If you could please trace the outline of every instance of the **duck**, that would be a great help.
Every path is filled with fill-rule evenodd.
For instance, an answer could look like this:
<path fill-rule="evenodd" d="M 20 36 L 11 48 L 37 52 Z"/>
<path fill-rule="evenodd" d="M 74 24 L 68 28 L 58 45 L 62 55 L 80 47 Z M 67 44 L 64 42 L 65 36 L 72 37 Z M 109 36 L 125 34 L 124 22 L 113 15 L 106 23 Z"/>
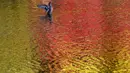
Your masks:
<path fill-rule="evenodd" d="M 49 2 L 48 5 L 44 4 L 38 4 L 37 7 L 42 9 L 46 11 L 46 18 L 47 16 L 50 22 L 51 24 L 52 22 L 52 10 L 53 12 L 52 2 Z"/>

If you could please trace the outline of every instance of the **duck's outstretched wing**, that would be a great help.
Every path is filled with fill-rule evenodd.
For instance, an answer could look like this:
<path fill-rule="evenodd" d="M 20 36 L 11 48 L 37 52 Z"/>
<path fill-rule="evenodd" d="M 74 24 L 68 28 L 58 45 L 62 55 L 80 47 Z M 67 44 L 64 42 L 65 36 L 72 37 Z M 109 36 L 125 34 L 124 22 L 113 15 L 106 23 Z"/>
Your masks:
<path fill-rule="evenodd" d="M 47 12 L 48 10 L 49 9 L 47 5 L 37 5 L 38 8 L 45 9 Z"/>

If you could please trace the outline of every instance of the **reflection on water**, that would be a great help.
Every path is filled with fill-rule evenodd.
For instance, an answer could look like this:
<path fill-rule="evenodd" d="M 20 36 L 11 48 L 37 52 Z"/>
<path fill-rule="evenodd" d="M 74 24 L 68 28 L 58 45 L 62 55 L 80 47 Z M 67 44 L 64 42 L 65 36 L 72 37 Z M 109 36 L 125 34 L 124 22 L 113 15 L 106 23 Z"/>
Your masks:
<path fill-rule="evenodd" d="M 61 0 L 53 1 L 54 9 L 54 24 L 50 25 L 44 16 L 44 12 L 35 6 L 41 2 L 37 0 L 0 0 L 0 73 L 130 73 L 130 59 L 129 48 L 130 40 L 129 38 L 130 34 L 129 27 L 125 24 L 128 23 L 129 25 L 129 14 L 130 10 L 128 7 L 130 1 L 126 0 L 122 0 L 120 3 L 120 0 L 108 0 L 104 1 L 100 0 L 94 1 L 96 0 L 90 0 L 90 4 L 84 0 L 78 1 L 80 0 Z"/>
<path fill-rule="evenodd" d="M 28 23 L 29 25 L 28 18 L 28 10 L 29 10 L 27 6 L 28 6 L 27 0 L 0 0 L 0 73 L 35 73 L 32 70 L 30 66 L 30 62 L 32 57 L 31 46 L 32 44 L 30 42 L 31 39 L 30 34 L 28 30 Z"/>

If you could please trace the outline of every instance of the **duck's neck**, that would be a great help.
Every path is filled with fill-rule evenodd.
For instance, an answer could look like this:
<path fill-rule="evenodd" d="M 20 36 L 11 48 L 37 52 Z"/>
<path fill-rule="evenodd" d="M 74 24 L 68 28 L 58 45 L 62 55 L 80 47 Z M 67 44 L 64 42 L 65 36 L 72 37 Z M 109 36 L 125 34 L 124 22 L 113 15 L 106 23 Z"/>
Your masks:
<path fill-rule="evenodd" d="M 51 2 L 50 3 L 49 1 L 48 6 L 51 6 Z"/>

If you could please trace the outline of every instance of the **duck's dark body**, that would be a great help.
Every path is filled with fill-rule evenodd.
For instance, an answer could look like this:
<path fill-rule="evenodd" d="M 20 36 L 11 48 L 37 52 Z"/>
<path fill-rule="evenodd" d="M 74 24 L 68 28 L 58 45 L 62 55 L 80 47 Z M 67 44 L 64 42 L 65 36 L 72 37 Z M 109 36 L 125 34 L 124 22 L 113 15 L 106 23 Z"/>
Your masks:
<path fill-rule="evenodd" d="M 50 1 L 48 5 L 42 4 L 38 5 L 37 4 L 38 8 L 44 9 L 47 13 L 47 15 L 46 15 L 51 23 L 52 23 L 52 5 Z"/>

